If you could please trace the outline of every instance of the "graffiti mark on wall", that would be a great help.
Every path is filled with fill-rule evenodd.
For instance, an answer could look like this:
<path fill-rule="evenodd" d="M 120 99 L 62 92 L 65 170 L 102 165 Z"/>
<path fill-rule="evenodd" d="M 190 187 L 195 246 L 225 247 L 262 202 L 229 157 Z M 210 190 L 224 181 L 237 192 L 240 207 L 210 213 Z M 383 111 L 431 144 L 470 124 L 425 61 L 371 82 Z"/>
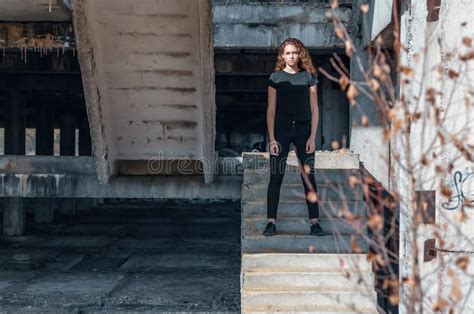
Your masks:
<path fill-rule="evenodd" d="M 449 210 L 454 210 L 458 208 L 463 204 L 469 204 L 470 206 L 474 206 L 474 191 L 468 191 L 469 187 L 468 181 L 472 180 L 474 177 L 474 172 L 467 173 L 463 175 L 460 171 L 456 171 L 453 176 L 454 194 L 448 201 L 441 204 L 444 209 Z"/>

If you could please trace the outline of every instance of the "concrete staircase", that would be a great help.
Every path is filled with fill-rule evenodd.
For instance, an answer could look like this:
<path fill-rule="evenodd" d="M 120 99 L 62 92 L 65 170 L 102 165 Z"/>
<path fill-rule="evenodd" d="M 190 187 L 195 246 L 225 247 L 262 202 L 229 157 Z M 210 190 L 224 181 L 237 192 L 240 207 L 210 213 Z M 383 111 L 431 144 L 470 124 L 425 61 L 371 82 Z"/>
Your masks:
<path fill-rule="evenodd" d="M 363 193 L 361 184 L 355 184 L 356 179 L 360 183 L 359 163 L 356 156 L 347 154 L 339 159 L 346 159 L 346 163 L 336 158 L 335 153 L 322 153 L 316 157 L 317 167 L 326 167 L 317 169 L 316 180 L 318 191 L 320 214 L 320 224 L 327 234 L 322 236 L 309 236 L 309 228 L 308 215 L 303 186 L 297 167 L 297 161 L 294 153 L 290 153 L 286 172 L 281 190 L 279 207 L 278 212 L 277 235 L 268 237 L 261 235 L 266 223 L 266 196 L 269 177 L 268 160 L 268 154 L 260 153 L 245 153 L 243 158 L 244 170 L 244 176 L 242 188 L 242 253 L 350 253 L 355 250 L 359 254 L 367 251 L 365 219 L 366 205 L 363 200 Z"/>
<path fill-rule="evenodd" d="M 241 285 L 242 313 L 295 312 L 350 313 L 377 313 L 377 302 L 371 265 L 364 253 L 368 252 L 366 217 L 366 204 L 364 203 L 358 157 L 353 153 L 316 152 L 316 176 L 320 213 L 320 224 L 327 234 L 320 236 L 310 236 L 308 215 L 304 192 L 295 154 L 290 152 L 285 176 L 281 190 L 277 224 L 277 236 L 267 237 L 261 235 L 266 223 L 266 195 L 269 176 L 269 156 L 265 153 L 247 153 L 243 155 L 244 176 L 242 188 L 242 201 L 241 248 L 242 254 Z"/>
<path fill-rule="evenodd" d="M 376 295 L 372 285 L 374 280 L 370 265 L 364 254 L 273 254 L 244 254 L 242 258 L 241 287 L 242 313 L 300 312 L 315 313 L 378 313 L 376 309 Z"/>

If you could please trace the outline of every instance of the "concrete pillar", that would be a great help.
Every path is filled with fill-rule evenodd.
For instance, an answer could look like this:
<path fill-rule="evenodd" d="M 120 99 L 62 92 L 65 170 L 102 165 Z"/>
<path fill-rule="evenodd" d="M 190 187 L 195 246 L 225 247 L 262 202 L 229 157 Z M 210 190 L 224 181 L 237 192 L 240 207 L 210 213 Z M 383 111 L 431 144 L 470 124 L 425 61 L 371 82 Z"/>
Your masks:
<path fill-rule="evenodd" d="M 5 126 L 4 136 L 5 138 L 5 148 L 4 150 L 6 155 L 25 155 L 25 98 L 19 90 L 12 90 L 10 93 L 10 100 L 6 105 L 4 118 Z"/>
<path fill-rule="evenodd" d="M 52 198 L 40 198 L 36 201 L 35 208 L 35 223 L 52 223 L 54 219 L 54 202 Z"/>
<path fill-rule="evenodd" d="M 15 197 L 9 198 L 4 198 L 4 209 L 3 218 L 4 224 L 3 228 L 5 236 L 19 236 L 23 234 L 25 230 L 25 211 L 23 202 L 23 198 Z"/>
<path fill-rule="evenodd" d="M 36 115 L 37 119 L 36 124 L 36 155 L 54 155 L 54 113 L 53 106 L 49 104 L 42 103 L 37 105 Z"/>
<path fill-rule="evenodd" d="M 61 122 L 60 135 L 60 156 L 75 156 L 75 136 L 76 120 L 74 115 L 70 112 L 63 112 L 60 118 Z"/>
<path fill-rule="evenodd" d="M 61 198 L 59 201 L 59 209 L 60 215 L 65 216 L 74 216 L 76 213 L 76 200 L 73 198 Z"/>

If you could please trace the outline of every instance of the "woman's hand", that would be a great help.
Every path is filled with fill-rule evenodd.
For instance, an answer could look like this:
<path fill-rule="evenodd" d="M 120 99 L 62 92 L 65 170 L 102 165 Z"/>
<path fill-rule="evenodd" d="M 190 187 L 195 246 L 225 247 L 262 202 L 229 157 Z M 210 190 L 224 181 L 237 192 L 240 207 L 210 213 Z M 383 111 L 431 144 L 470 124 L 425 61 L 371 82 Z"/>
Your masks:
<path fill-rule="evenodd" d="M 279 154 L 279 145 L 277 141 L 271 141 L 269 145 L 269 149 L 270 155 L 275 155 L 275 156 Z"/>
<path fill-rule="evenodd" d="M 314 153 L 315 149 L 315 138 L 310 137 L 307 141 L 306 144 L 306 152 L 307 154 L 311 154 Z"/>

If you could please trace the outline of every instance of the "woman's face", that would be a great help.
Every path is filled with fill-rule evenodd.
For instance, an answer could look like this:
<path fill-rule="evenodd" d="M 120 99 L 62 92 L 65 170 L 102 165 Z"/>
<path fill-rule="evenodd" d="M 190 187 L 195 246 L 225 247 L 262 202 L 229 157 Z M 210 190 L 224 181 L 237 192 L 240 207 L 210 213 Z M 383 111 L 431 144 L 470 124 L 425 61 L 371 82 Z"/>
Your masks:
<path fill-rule="evenodd" d="M 283 54 L 283 58 L 286 64 L 292 67 L 298 64 L 299 58 L 299 54 L 297 49 L 294 45 L 290 44 L 289 44 L 285 46 Z"/>

